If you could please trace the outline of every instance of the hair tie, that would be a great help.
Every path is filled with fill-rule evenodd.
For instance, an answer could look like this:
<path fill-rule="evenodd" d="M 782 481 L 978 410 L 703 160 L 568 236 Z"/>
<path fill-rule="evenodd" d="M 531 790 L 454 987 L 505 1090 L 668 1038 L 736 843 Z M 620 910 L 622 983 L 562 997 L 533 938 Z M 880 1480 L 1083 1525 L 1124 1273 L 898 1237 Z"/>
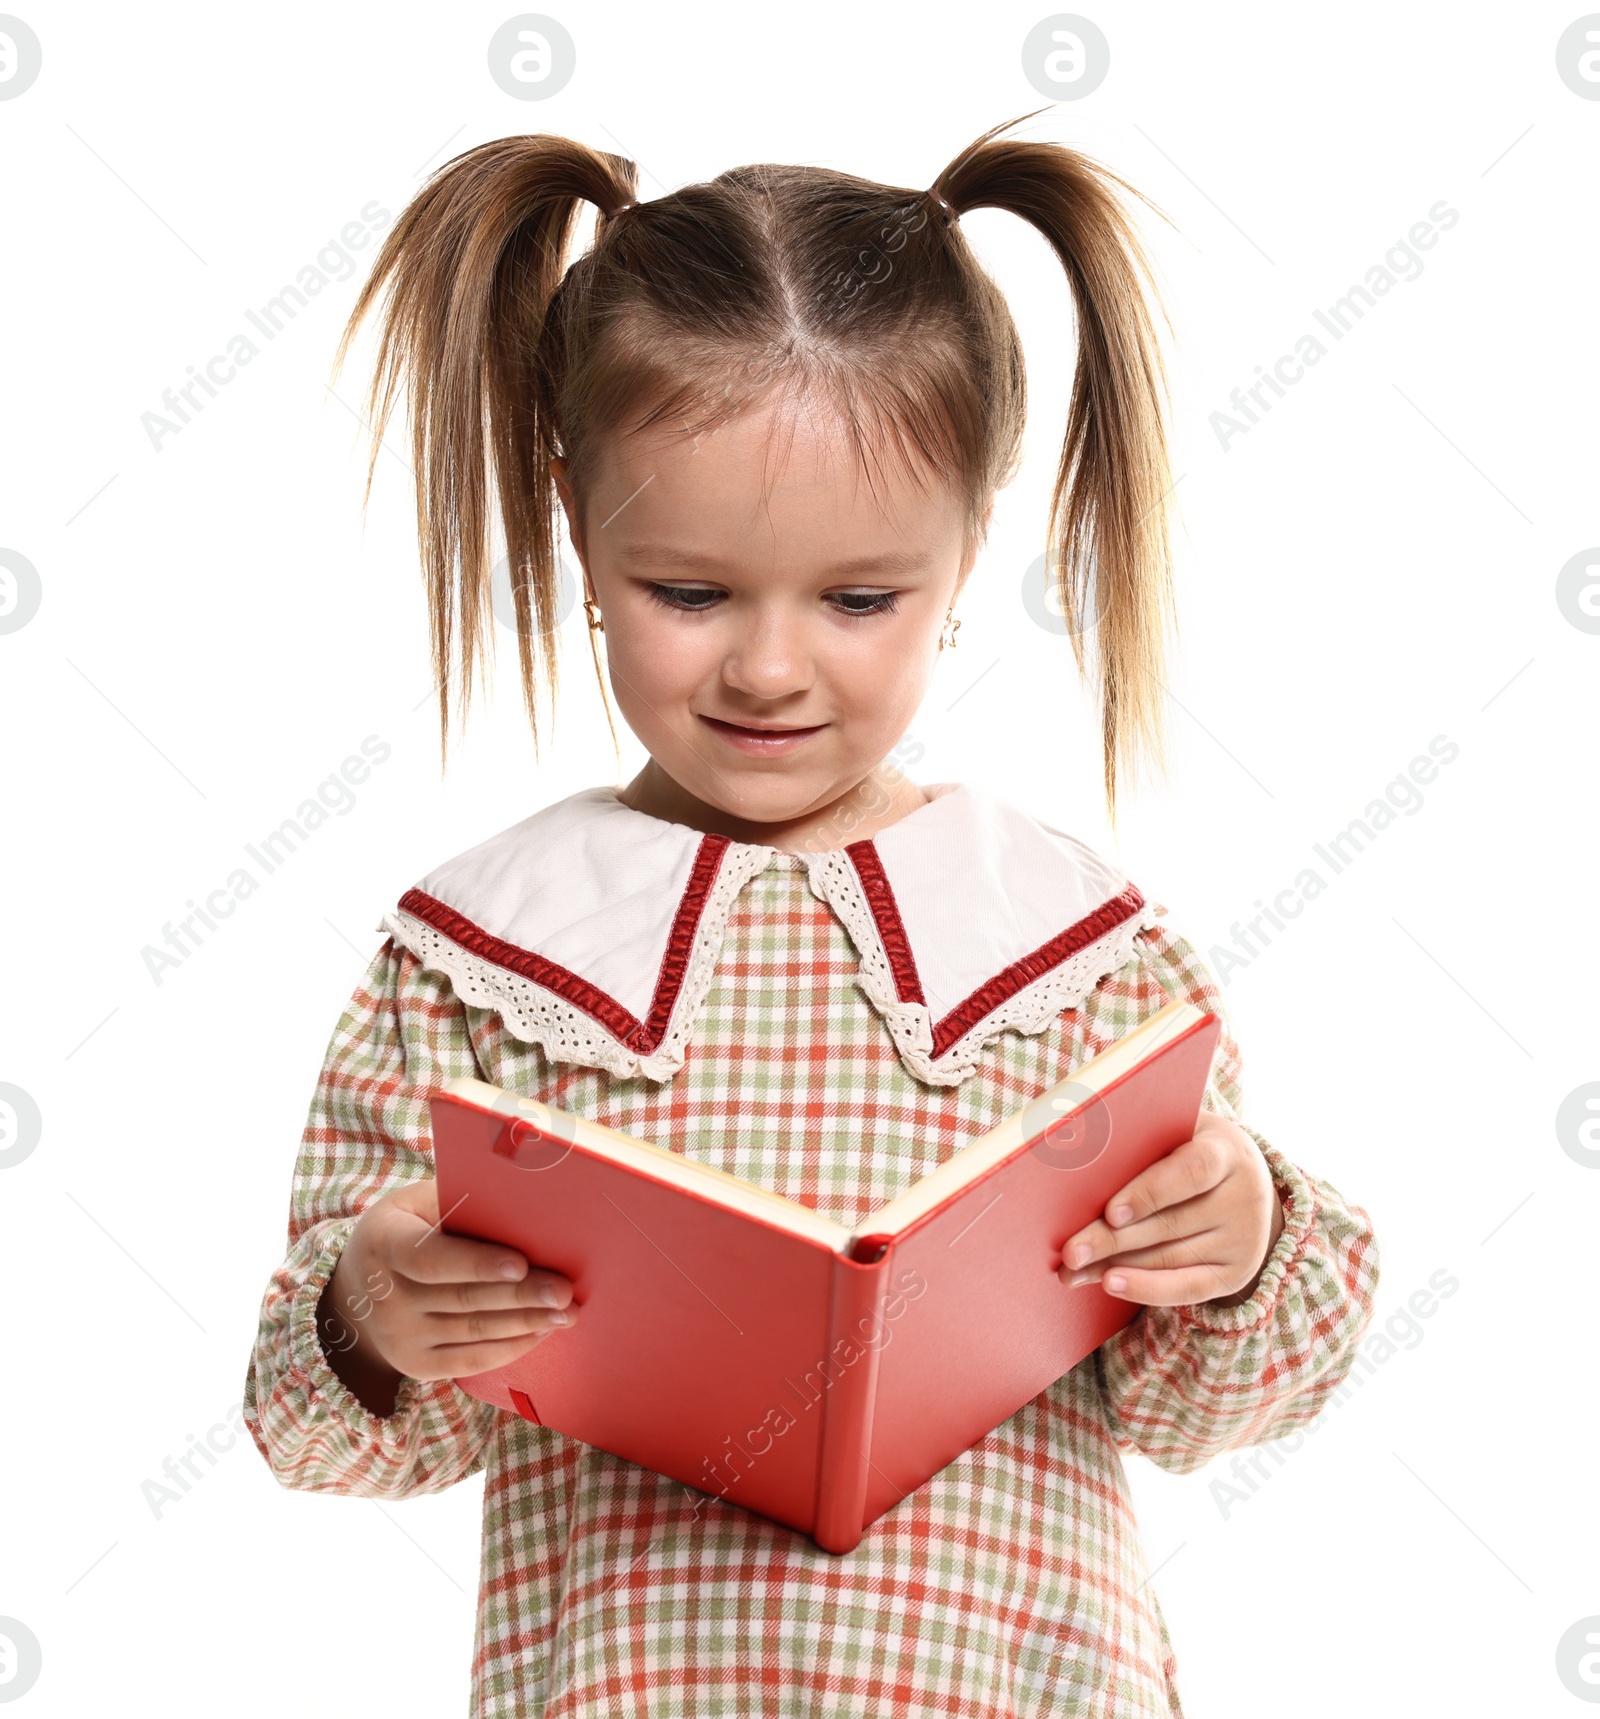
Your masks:
<path fill-rule="evenodd" d="M 943 195 L 936 188 L 929 188 L 925 194 L 936 202 L 944 213 L 946 226 L 955 225 L 959 214 Z"/>
<path fill-rule="evenodd" d="M 615 206 L 609 213 L 608 218 L 613 218 L 629 208 L 634 208 L 639 206 L 638 200 L 630 198 Z"/>

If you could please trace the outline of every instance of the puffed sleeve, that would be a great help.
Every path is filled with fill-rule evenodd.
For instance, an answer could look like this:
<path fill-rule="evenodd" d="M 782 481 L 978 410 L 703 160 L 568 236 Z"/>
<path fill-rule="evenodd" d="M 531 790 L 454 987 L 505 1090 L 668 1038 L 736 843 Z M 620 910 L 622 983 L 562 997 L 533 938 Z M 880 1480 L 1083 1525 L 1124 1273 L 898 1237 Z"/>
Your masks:
<path fill-rule="evenodd" d="M 1188 942 L 1158 923 L 1141 931 L 1135 941 L 1144 979 L 1221 1017 L 1222 1028 L 1203 1105 L 1244 1128 L 1264 1154 L 1286 1221 L 1252 1296 L 1238 1305 L 1147 1306 L 1096 1352 L 1096 1369 L 1118 1446 L 1138 1450 L 1165 1469 L 1187 1474 L 1226 1450 L 1268 1442 L 1308 1426 L 1350 1372 L 1360 1339 L 1371 1321 L 1380 1268 L 1371 1218 L 1329 1182 L 1305 1172 L 1242 1120 L 1241 1062 L 1217 985 Z"/>
<path fill-rule="evenodd" d="M 287 1256 L 268 1281 L 245 1385 L 244 1414 L 251 1433 L 277 1480 L 286 1488 L 390 1498 L 442 1490 L 482 1468 L 499 1410 L 470 1397 L 449 1380 L 402 1379 L 393 1412 L 385 1418 L 369 1412 L 333 1372 L 318 1333 L 317 1303 L 361 1211 L 391 1188 L 433 1176 L 430 1122 L 424 1089 L 457 1075 L 479 1077 L 463 1008 L 444 976 L 428 970 L 390 938 L 381 947 L 336 1025 L 315 1089 L 293 1177 Z"/>

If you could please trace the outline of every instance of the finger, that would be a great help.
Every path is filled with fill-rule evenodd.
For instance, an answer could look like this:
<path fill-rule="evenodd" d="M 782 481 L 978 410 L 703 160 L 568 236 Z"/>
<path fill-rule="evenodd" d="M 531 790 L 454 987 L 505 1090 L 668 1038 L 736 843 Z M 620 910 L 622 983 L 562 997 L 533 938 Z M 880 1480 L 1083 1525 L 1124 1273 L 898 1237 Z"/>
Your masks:
<path fill-rule="evenodd" d="M 525 1334 L 479 1343 L 446 1345 L 428 1352 L 420 1365 L 424 1369 L 413 1376 L 425 1379 L 462 1378 L 509 1365 L 521 1359 L 540 1343 L 560 1334 L 557 1330 Z"/>
<path fill-rule="evenodd" d="M 568 1308 L 575 1300 L 572 1282 L 558 1273 L 535 1268 L 519 1282 L 485 1281 L 460 1281 L 438 1284 L 411 1284 L 412 1304 L 430 1314 L 456 1313 L 479 1310 Z"/>
<path fill-rule="evenodd" d="M 1121 1276 L 1126 1282 L 1136 1273 L 1156 1273 L 1187 1272 L 1203 1287 L 1193 1299 L 1208 1299 L 1229 1294 L 1239 1280 L 1237 1274 L 1230 1276 L 1228 1267 L 1199 1255 L 1166 1249 L 1151 1251 L 1137 1258 L 1116 1256 L 1070 1274 L 1063 1268 L 1057 1275 L 1069 1290 L 1098 1284 L 1114 1295 L 1123 1293 L 1110 1287 L 1112 1278 Z"/>
<path fill-rule="evenodd" d="M 1063 1248 L 1063 1262 L 1082 1266 L 1116 1253 L 1186 1235 L 1203 1234 L 1216 1227 L 1216 1188 L 1201 1195 L 1158 1210 L 1145 1219 L 1132 1221 L 1114 1228 L 1102 1218 L 1095 1220 L 1067 1240 Z"/>
<path fill-rule="evenodd" d="M 1139 1248 L 1117 1250 L 1092 1262 L 1089 1268 L 1098 1271 L 1117 1268 L 1122 1265 L 1165 1268 L 1210 1263 L 1221 1264 L 1219 1257 L 1226 1240 L 1225 1231 L 1214 1227 L 1191 1235 L 1166 1238 Z"/>
<path fill-rule="evenodd" d="M 412 1212 L 396 1210 L 388 1238 L 387 1260 L 392 1269 L 418 1283 L 520 1281 L 531 1268 L 524 1255 L 514 1248 L 467 1237 L 454 1236 Z"/>
<path fill-rule="evenodd" d="M 469 1346 L 473 1344 L 498 1341 L 529 1335 L 541 1335 L 575 1325 L 580 1315 L 576 1308 L 552 1309 L 522 1307 L 506 1309 L 480 1309 L 467 1312 L 427 1313 L 422 1316 L 422 1336 L 429 1348 Z"/>
<path fill-rule="evenodd" d="M 1106 1204 L 1104 1217 L 1115 1231 L 1149 1218 L 1154 1212 L 1201 1196 L 1214 1188 L 1224 1179 L 1229 1161 L 1216 1133 L 1208 1131 L 1176 1147 L 1113 1194 Z"/>
<path fill-rule="evenodd" d="M 1187 1266 L 1169 1270 L 1152 1270 L 1108 1264 L 1102 1274 L 1106 1281 L 1114 1277 L 1121 1280 L 1121 1288 L 1103 1280 L 1101 1286 L 1107 1294 L 1121 1300 L 1156 1306 L 1175 1306 L 1196 1304 L 1230 1293 L 1226 1275 L 1217 1268 L 1208 1264 Z"/>

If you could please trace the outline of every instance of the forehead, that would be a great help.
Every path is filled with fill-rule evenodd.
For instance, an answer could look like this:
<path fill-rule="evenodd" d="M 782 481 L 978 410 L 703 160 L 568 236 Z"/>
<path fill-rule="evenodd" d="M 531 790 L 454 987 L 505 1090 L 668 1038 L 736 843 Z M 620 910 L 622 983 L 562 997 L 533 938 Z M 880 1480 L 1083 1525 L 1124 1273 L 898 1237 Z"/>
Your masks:
<path fill-rule="evenodd" d="M 658 426 L 636 434 L 609 438 L 597 466 L 589 519 L 603 532 L 607 551 L 620 561 L 691 567 L 825 563 L 831 568 L 849 560 L 870 561 L 885 572 L 909 573 L 943 555 L 962 532 L 961 507 L 953 487 L 882 439 L 853 435 L 837 412 L 813 405 L 771 403 L 733 415 L 716 428 L 693 436 Z"/>

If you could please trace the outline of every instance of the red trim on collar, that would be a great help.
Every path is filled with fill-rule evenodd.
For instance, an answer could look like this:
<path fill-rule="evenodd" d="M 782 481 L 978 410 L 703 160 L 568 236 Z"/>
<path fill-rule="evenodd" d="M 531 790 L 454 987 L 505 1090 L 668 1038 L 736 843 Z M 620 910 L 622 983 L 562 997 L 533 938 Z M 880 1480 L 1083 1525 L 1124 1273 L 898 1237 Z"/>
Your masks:
<path fill-rule="evenodd" d="M 903 1002 L 926 1004 L 910 946 L 893 892 L 874 843 L 868 838 L 847 845 L 845 849 L 855 868 L 890 964 L 898 999 Z"/>
<path fill-rule="evenodd" d="M 1028 985 L 1138 912 L 1146 904 L 1139 889 L 1130 882 L 1124 890 L 1035 950 L 1017 960 L 972 993 L 932 1027 L 931 1059 L 937 1059 L 992 1011 Z M 868 838 L 846 846 L 888 958 L 899 1001 L 926 1004 L 903 921 L 874 843 Z"/>
<path fill-rule="evenodd" d="M 642 1022 L 610 994 L 554 962 L 501 939 L 420 889 L 411 888 L 399 899 L 399 909 L 428 924 L 458 946 L 495 965 L 529 979 L 591 1016 L 628 1049 L 645 1054 L 653 1053 L 664 1039 L 681 986 L 698 924 L 722 860 L 730 844 L 728 837 L 704 833 L 669 933 L 648 1014 Z"/>

